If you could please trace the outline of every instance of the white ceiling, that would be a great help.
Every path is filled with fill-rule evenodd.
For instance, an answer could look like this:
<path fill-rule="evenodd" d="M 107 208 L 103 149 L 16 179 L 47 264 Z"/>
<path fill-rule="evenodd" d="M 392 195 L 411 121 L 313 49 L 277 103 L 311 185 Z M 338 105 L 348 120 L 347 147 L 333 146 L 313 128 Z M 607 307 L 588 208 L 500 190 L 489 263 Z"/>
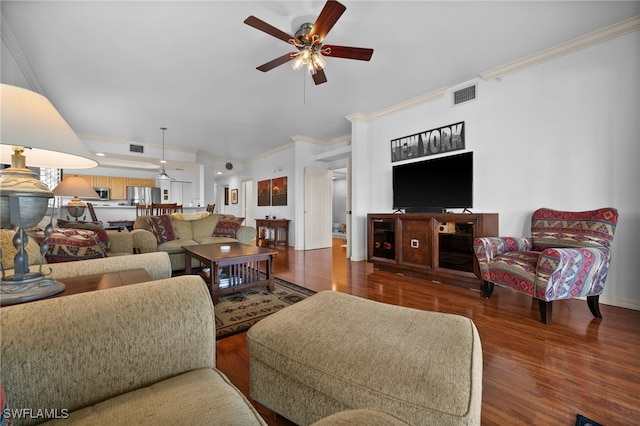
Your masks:
<path fill-rule="evenodd" d="M 478 77 L 480 73 L 639 14 L 640 2 L 584 1 L 554 2 L 484 1 L 343 1 L 347 9 L 325 40 L 328 44 L 374 48 L 371 62 L 326 58 L 327 83 L 317 86 L 302 72 L 295 72 L 287 63 L 264 74 L 254 68 L 293 49 L 285 43 L 242 23 L 251 14 L 292 35 L 292 22 L 300 22 L 304 16 L 317 16 L 325 1 L 107 1 L 103 2 L 85 1 L 1 1 L 3 22 L 12 32 L 25 61 L 34 73 L 31 84 L 37 84 L 79 135 L 156 146 L 162 145 L 161 126 L 166 127 L 167 161 L 195 151 L 223 161 L 244 161 L 289 143 L 292 136 L 301 135 L 323 141 L 336 140 L 350 133 L 350 123 L 345 117 L 354 113 L 370 114 L 443 87 L 451 87 Z M 156 165 L 158 158 L 146 156 L 143 161 Z M 119 155 L 121 160 L 141 159 Z M 168 162 L 167 171 L 179 163 Z"/>

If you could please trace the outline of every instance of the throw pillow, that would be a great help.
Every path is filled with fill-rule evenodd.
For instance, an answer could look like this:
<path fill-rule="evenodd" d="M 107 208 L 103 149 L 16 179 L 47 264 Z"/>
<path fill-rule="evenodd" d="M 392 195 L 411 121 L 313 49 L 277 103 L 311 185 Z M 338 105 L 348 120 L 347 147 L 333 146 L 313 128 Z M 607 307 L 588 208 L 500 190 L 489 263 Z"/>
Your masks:
<path fill-rule="evenodd" d="M 58 219 L 57 222 L 57 227 L 60 228 L 76 229 L 93 230 L 97 234 L 99 239 L 104 246 L 105 251 L 110 251 L 110 243 L 108 235 L 101 221 L 87 222 L 89 221 L 73 221 Z"/>
<path fill-rule="evenodd" d="M 236 234 L 238 229 L 241 225 L 244 220 L 244 217 L 236 217 L 232 215 L 221 215 L 211 236 L 217 237 L 221 237 L 236 238 Z"/>
<path fill-rule="evenodd" d="M 14 261 L 17 251 L 13 244 L 13 239 L 16 231 L 8 229 L 0 229 L 0 245 L 2 252 L 1 263 L 2 261 L 2 266 L 5 270 L 14 269 Z M 28 265 L 31 266 L 40 264 L 42 260 L 42 256 L 40 252 L 40 247 L 35 239 L 30 237 L 27 244 L 26 249 L 28 260 Z"/>
<path fill-rule="evenodd" d="M 174 240 L 175 238 L 170 219 L 168 215 L 162 215 L 158 216 L 146 216 L 147 223 L 147 227 L 155 236 L 158 244 L 161 244 L 170 241 Z"/>
<path fill-rule="evenodd" d="M 103 245 L 100 241 L 96 232 L 89 230 L 54 228 L 48 240 L 48 249 L 44 256 L 48 263 L 54 263 L 101 258 L 105 257 L 105 250 Z M 30 234 L 42 245 L 44 242 L 44 229 L 40 228 L 35 228 Z"/>

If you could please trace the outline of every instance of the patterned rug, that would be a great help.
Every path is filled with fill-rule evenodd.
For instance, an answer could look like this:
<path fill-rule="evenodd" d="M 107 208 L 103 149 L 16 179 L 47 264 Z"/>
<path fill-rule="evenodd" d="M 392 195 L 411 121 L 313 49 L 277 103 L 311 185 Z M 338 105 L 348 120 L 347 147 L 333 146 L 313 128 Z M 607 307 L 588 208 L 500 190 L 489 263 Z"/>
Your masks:
<path fill-rule="evenodd" d="M 251 288 L 238 293 L 222 296 L 215 306 L 216 328 L 216 339 L 221 339 L 245 331 L 259 320 L 316 293 L 312 291 L 275 277 L 275 290 L 271 294 L 266 287 Z"/>

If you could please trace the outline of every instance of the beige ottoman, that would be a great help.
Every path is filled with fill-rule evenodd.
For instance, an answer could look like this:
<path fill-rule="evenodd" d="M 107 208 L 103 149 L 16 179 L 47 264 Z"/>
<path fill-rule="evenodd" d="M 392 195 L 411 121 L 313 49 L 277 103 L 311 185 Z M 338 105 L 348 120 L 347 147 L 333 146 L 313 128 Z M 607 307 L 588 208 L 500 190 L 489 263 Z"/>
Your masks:
<path fill-rule="evenodd" d="M 299 425 L 307 425 L 338 411 L 366 408 L 383 411 L 409 424 L 438 425 L 479 425 L 481 417 L 482 373 L 482 350 L 476 327 L 470 319 L 460 316 L 399 307 L 331 291 L 324 291 L 273 314 L 253 326 L 247 334 L 247 343 L 250 354 L 250 393 L 252 398 Z"/>

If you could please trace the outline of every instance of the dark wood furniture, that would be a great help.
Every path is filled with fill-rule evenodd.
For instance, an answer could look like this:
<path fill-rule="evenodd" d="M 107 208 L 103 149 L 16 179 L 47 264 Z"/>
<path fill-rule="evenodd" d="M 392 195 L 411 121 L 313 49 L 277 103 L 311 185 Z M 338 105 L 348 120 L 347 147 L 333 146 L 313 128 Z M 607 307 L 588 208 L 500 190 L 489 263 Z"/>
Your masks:
<path fill-rule="evenodd" d="M 92 203 L 86 203 L 90 214 L 91 220 L 95 222 L 98 221 L 97 215 L 96 214 Z"/>
<path fill-rule="evenodd" d="M 132 220 L 127 220 L 124 219 L 120 220 L 114 220 L 108 221 L 109 227 L 111 229 L 116 229 L 120 230 L 123 228 L 125 228 L 130 231 L 133 229 L 134 221 Z"/>
<path fill-rule="evenodd" d="M 479 289 L 484 285 L 473 249 L 473 242 L 476 237 L 498 236 L 498 214 L 452 214 L 412 213 L 408 214 L 367 214 L 368 236 L 368 259 L 376 268 L 455 285 Z"/>
<path fill-rule="evenodd" d="M 151 215 L 161 215 L 175 213 L 183 213 L 183 206 L 176 203 L 152 203 L 151 206 Z"/>
<path fill-rule="evenodd" d="M 217 303 L 220 296 L 237 292 L 251 287 L 267 286 L 270 291 L 274 291 L 273 272 L 273 259 L 276 252 L 270 249 L 252 246 L 233 242 L 235 243 L 206 244 L 183 247 L 185 254 L 185 274 L 192 274 L 192 258 L 201 262 L 204 266 L 201 274 L 209 286 L 213 302 Z"/>
<path fill-rule="evenodd" d="M 290 219 L 256 219 L 256 226 L 257 232 L 256 245 L 261 246 L 271 246 L 278 247 L 280 243 L 283 243 L 285 247 L 289 245 L 288 232 Z"/>
<path fill-rule="evenodd" d="M 152 210 L 151 205 L 142 204 L 138 204 L 137 206 L 136 204 L 136 217 L 141 216 L 145 216 L 152 215 Z"/>
<path fill-rule="evenodd" d="M 55 295 L 50 296 L 49 298 L 58 297 L 87 292 L 106 289 L 143 282 L 152 281 L 153 279 L 146 270 L 141 268 L 130 270 L 120 271 L 101 274 L 95 274 L 64 278 L 57 280 L 65 284 L 65 290 Z"/>

